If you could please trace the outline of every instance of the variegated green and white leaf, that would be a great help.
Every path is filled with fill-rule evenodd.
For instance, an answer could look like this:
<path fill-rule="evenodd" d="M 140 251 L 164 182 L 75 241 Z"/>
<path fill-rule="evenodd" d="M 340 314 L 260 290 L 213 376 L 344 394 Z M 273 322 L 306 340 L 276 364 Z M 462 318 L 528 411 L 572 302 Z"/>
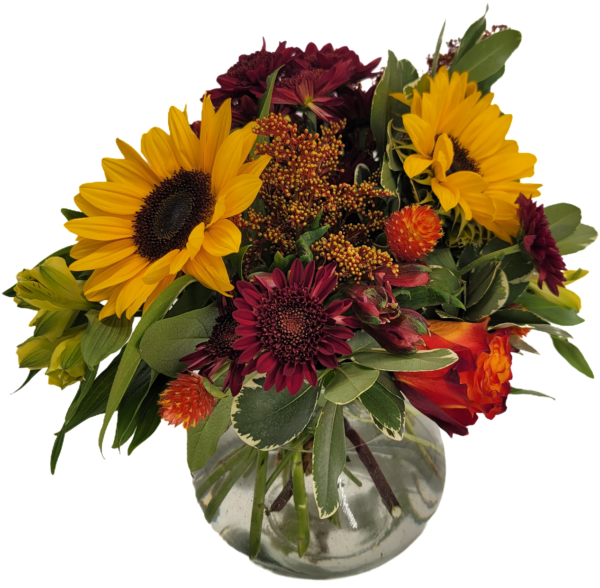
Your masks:
<path fill-rule="evenodd" d="M 467 313 L 466 317 L 469 322 L 475 322 L 491 315 L 502 308 L 506 302 L 509 294 L 509 284 L 506 275 L 502 270 L 498 270 L 491 285 L 477 304 L 471 307 Z"/>
<path fill-rule="evenodd" d="M 360 351 L 353 356 L 354 361 L 359 364 L 368 367 L 379 370 L 394 372 L 400 371 L 409 372 L 434 371 L 451 365 L 458 360 L 458 356 L 452 351 L 448 349 L 436 349 L 434 350 L 419 351 L 410 355 L 398 355 L 389 353 L 385 351 Z"/>
<path fill-rule="evenodd" d="M 378 381 L 367 391 L 361 395 L 360 400 L 371 416 L 375 425 L 382 433 L 391 438 L 400 441 L 403 437 L 405 418 L 405 410 L 403 398 L 391 392 L 383 385 Z"/>
<path fill-rule="evenodd" d="M 373 386 L 379 375 L 379 371 L 350 362 L 346 362 L 339 365 L 333 378 L 327 386 L 324 395 L 327 400 L 336 404 L 347 404 L 357 398 L 364 392 Z"/>

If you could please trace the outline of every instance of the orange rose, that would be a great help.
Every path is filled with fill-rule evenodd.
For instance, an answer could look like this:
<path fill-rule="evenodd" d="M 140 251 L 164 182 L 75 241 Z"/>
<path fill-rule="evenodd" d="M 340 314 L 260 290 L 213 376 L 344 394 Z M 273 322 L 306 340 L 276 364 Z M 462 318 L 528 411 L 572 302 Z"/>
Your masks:
<path fill-rule="evenodd" d="M 492 419 L 506 410 L 506 398 L 510 392 L 510 386 L 509 381 L 512 377 L 511 367 L 512 361 L 510 339 L 510 333 L 508 329 L 502 329 L 490 335 L 489 346 L 489 352 L 480 353 L 477 358 L 477 367 L 475 371 L 464 372 L 460 374 L 460 382 L 467 385 L 467 394 L 476 410 L 484 414 L 488 419 Z"/>
<path fill-rule="evenodd" d="M 430 372 L 400 372 L 395 374 L 398 387 L 412 404 L 450 434 L 468 435 L 467 426 L 475 424 L 478 412 L 490 419 L 506 410 L 506 397 L 510 391 L 511 361 L 510 329 L 501 329 L 493 333 L 487 333 L 488 320 L 478 323 L 429 320 L 431 335 L 422 336 L 427 349 L 449 348 L 459 356 L 459 361 L 447 368 Z"/>

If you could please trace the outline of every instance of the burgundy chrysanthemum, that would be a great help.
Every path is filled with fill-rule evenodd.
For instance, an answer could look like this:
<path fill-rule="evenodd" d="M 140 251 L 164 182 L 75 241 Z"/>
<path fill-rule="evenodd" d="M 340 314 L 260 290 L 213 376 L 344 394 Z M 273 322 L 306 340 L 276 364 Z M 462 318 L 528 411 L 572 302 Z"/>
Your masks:
<path fill-rule="evenodd" d="M 532 260 L 539 274 L 538 285 L 541 289 L 544 281 L 552 293 L 557 296 L 559 295 L 558 287 L 566 281 L 562 272 L 567 268 L 557 247 L 555 239 L 552 235 L 543 205 L 538 205 L 521 193 L 515 202 L 520 206 L 518 211 L 521 227 L 518 236 L 518 240 L 525 255 Z"/>
<path fill-rule="evenodd" d="M 241 351 L 234 349 L 233 344 L 239 337 L 235 331 L 239 325 L 232 315 L 234 309 L 232 299 L 221 296 L 219 300 L 219 311 L 220 315 L 216 320 L 209 340 L 199 345 L 193 353 L 183 357 L 180 361 L 188 364 L 188 371 L 198 370 L 201 375 L 212 381 L 213 376 L 226 362 L 231 361 L 223 386 L 223 390 L 230 388 L 233 396 L 238 394 L 243 384 L 244 377 L 242 373 L 245 366 L 240 360 Z"/>
<path fill-rule="evenodd" d="M 292 395 L 299 391 L 305 379 L 313 386 L 317 386 L 316 362 L 327 368 L 337 369 L 338 361 L 337 354 L 348 355 L 352 352 L 346 341 L 355 335 L 349 327 L 359 328 L 360 322 L 356 318 L 341 316 L 352 304 L 351 300 L 336 300 L 325 307 L 323 303 L 336 284 L 335 263 L 331 263 L 315 272 L 315 262 L 310 262 L 305 269 L 297 258 L 292 265 L 288 280 L 283 272 L 277 268 L 270 276 L 258 276 L 253 284 L 243 281 L 237 282 L 237 289 L 241 297 L 233 300 L 237 309 L 232 316 L 240 325 L 235 332 L 241 337 L 233 343 L 233 348 L 242 351 L 239 361 L 248 362 L 243 374 L 248 374 L 255 371 L 268 374 L 263 387 L 268 390 L 274 386 L 278 393 L 286 387 Z"/>

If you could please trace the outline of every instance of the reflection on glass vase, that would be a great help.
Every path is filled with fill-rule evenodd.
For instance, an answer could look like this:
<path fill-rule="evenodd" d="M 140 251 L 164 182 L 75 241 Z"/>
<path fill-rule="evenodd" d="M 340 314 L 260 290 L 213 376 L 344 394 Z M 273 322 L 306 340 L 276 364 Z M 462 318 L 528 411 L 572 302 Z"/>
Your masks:
<path fill-rule="evenodd" d="M 262 453 L 246 445 L 232 428 L 222 436 L 215 454 L 202 469 L 192 473 L 197 499 L 214 530 L 230 545 L 246 555 L 252 555 L 255 563 L 279 574 L 298 578 L 323 579 L 354 575 L 378 567 L 400 554 L 421 534 L 440 503 L 445 481 L 445 456 L 439 428 L 411 406 L 407 406 L 405 437 L 400 441 L 383 436 L 357 402 L 354 410 L 346 411 L 346 465 L 338 480 L 339 508 L 331 518 L 320 519 L 314 497 L 312 477 L 310 442 L 304 444 L 302 455 L 309 522 L 305 535 L 309 545 L 301 558 L 298 553 L 299 539 L 303 534 L 298 522 L 292 489 L 292 465 L 299 450 L 285 448 Z M 267 484 L 261 533 L 252 550 L 250 532 L 257 462 L 260 456 L 267 460 Z"/>

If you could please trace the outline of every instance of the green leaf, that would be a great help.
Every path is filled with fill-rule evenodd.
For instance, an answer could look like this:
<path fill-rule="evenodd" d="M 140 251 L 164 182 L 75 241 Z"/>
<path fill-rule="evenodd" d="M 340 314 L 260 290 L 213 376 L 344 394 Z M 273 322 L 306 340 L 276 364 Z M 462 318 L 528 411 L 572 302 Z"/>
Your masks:
<path fill-rule="evenodd" d="M 347 404 L 358 397 L 375 383 L 379 374 L 379 370 L 364 367 L 351 362 L 347 362 L 339 365 L 332 380 L 327 387 L 324 394 L 326 399 L 333 403 L 342 405 Z"/>
<path fill-rule="evenodd" d="M 530 345 L 523 339 L 514 335 L 510 335 L 510 342 L 511 346 L 519 351 L 523 351 L 534 354 L 540 355 L 538 351 Z"/>
<path fill-rule="evenodd" d="M 428 266 L 432 267 L 438 266 L 443 267 L 451 271 L 449 272 L 455 273 L 457 269 L 456 263 L 449 248 L 441 248 L 435 250 L 426 257 L 425 260 Z"/>
<path fill-rule="evenodd" d="M 83 212 L 66 208 L 62 208 L 61 211 L 62 215 L 69 221 L 75 219 L 86 218 L 86 216 Z"/>
<path fill-rule="evenodd" d="M 187 461 L 191 472 L 195 472 L 203 467 L 216 451 L 217 445 L 221 437 L 227 430 L 231 423 L 231 414 L 232 397 L 227 397 L 219 400 L 211 415 L 206 421 L 202 421 L 187 431 Z"/>
<path fill-rule="evenodd" d="M 571 204 L 563 203 L 553 205 L 543 208 L 549 223 L 552 234 L 557 243 L 571 236 L 581 224 L 581 212 L 579 208 Z"/>
<path fill-rule="evenodd" d="M 530 324 L 524 323 L 520 324 L 512 323 L 502 323 L 494 326 L 493 325 L 493 329 L 509 328 L 515 326 L 536 330 L 542 332 L 564 338 L 573 338 L 570 334 L 563 330 L 559 328 L 552 325 L 544 324 Z"/>
<path fill-rule="evenodd" d="M 404 402 L 402 398 L 390 391 L 380 382 L 376 382 L 368 391 L 361 395 L 360 400 L 372 417 L 375 424 L 385 435 L 396 440 L 401 440 L 403 436 L 405 417 L 405 411 Z"/>
<path fill-rule="evenodd" d="M 571 326 L 579 324 L 585 321 L 573 310 L 561 306 L 553 304 L 549 301 L 526 292 L 518 298 L 518 303 L 523 305 L 529 311 L 550 322 L 563 326 Z M 502 321 L 505 322 L 512 322 L 510 321 Z"/>
<path fill-rule="evenodd" d="M 398 307 L 415 310 L 429 306 L 437 306 L 440 304 L 450 304 L 459 308 L 464 308 L 463 303 L 451 294 L 447 292 L 426 286 L 421 286 L 403 290 L 394 290 L 394 294 L 399 305 Z"/>
<path fill-rule="evenodd" d="M 492 315 L 490 326 L 505 323 L 513 323 L 519 325 L 526 324 L 531 325 L 536 324 L 534 325 L 549 324 L 546 320 L 535 314 L 526 310 L 516 309 L 504 309 Z"/>
<path fill-rule="evenodd" d="M 23 384 L 17 389 L 13 392 L 13 394 L 19 391 L 23 388 L 32 380 L 35 375 L 41 371 L 41 369 L 31 369 L 28 374 Z"/>
<path fill-rule="evenodd" d="M 476 44 L 453 65 L 453 70 L 460 73 L 468 72 L 469 76 L 469 81 L 480 82 L 492 76 L 502 68 L 509 57 L 519 45 L 522 37 L 520 32 L 511 29 L 507 29 L 496 33 L 484 40 Z"/>
<path fill-rule="evenodd" d="M 359 163 L 356 167 L 354 171 L 354 184 L 359 185 L 370 178 L 371 174 L 371 170 L 363 163 Z"/>
<path fill-rule="evenodd" d="M 166 314 L 166 318 L 172 318 L 191 311 L 200 309 L 206 307 L 214 293 L 214 291 L 210 290 L 198 282 L 196 282 L 189 285 L 182 293 L 172 307 Z"/>
<path fill-rule="evenodd" d="M 467 293 L 467 302 L 466 307 L 469 308 L 478 303 L 489 289 L 493 282 L 500 265 L 500 262 L 492 262 L 484 265 L 472 272 L 469 278 Z"/>
<path fill-rule="evenodd" d="M 327 518 L 335 513 L 339 505 L 339 499 L 337 485 L 338 479 L 344 468 L 346 457 L 345 438 L 343 416 L 343 407 L 329 402 L 325 406 L 319 417 L 314 437 L 313 456 L 313 477 L 314 493 L 320 519 Z"/>
<path fill-rule="evenodd" d="M 484 80 L 480 81 L 478 84 L 478 88 L 482 94 L 482 96 L 487 94 L 490 92 L 493 85 L 495 83 L 504 75 L 505 71 L 505 66 L 502 66 L 497 72 Z"/>
<path fill-rule="evenodd" d="M 568 340 L 552 335 L 551 337 L 555 348 L 567 361 L 572 366 L 580 372 L 588 377 L 593 379 L 594 375 L 589 365 L 580 350 Z"/>
<path fill-rule="evenodd" d="M 554 400 L 555 400 L 555 398 L 545 394 L 535 391 L 528 390 L 511 387 L 510 395 L 529 395 L 548 398 Z"/>
<path fill-rule="evenodd" d="M 219 312 L 215 306 L 210 306 L 186 313 L 178 316 L 157 321 L 147 329 L 140 343 L 139 350 L 142 359 L 153 369 L 159 372 L 174 377 L 187 368 L 186 364 L 180 362 L 180 359 L 192 353 L 199 344 L 209 339 Z"/>
<path fill-rule="evenodd" d="M 50 462 L 51 474 L 54 475 L 56 468 L 57 463 L 61 453 L 64 441 L 65 433 L 66 435 L 65 426 L 57 433 L 55 441 L 53 445 Z"/>
<path fill-rule="evenodd" d="M 438 38 L 435 51 L 433 56 L 431 72 L 432 77 L 436 76 L 439 56 L 440 51 L 443 39 L 443 35 L 445 30 L 446 22 L 445 20 L 443 25 Z"/>
<path fill-rule="evenodd" d="M 534 269 L 533 263 L 525 259 L 519 252 L 515 254 L 506 256 L 500 263 L 500 268 L 504 271 L 509 283 L 509 295 L 505 303 L 505 307 L 514 303 L 527 288 Z"/>
<path fill-rule="evenodd" d="M 473 306 L 469 309 L 466 315 L 466 319 L 471 322 L 475 322 L 493 314 L 504 306 L 509 294 L 509 284 L 504 272 L 498 269 L 495 275 L 492 283 L 481 299 Z"/>
<path fill-rule="evenodd" d="M 298 393 L 292 396 L 287 390 L 277 393 L 272 389 L 267 391 L 263 388 L 265 377 L 259 377 L 244 386 L 240 392 L 234 399 L 231 411 L 231 416 L 234 428 L 242 440 L 249 445 L 265 451 L 277 448 L 290 442 L 302 432 L 308 424 L 316 406 L 319 390 L 305 383 Z"/>
<path fill-rule="evenodd" d="M 412 64 L 406 60 L 398 61 L 393 52 L 389 51 L 387 65 L 383 75 L 374 93 L 371 111 L 371 128 L 376 141 L 377 151 L 381 158 L 386 151 L 388 122 L 393 118 L 392 109 L 399 111 L 404 110 L 408 113 L 408 108 L 398 101 L 390 97 L 390 93 L 401 93 L 406 85 L 418 79 L 418 73 Z"/>
<path fill-rule="evenodd" d="M 313 254 L 312 256 L 311 246 L 322 238 L 326 234 L 329 229 L 329 224 L 322 227 L 303 233 L 296 242 L 299 259 L 305 264 L 313 260 Z"/>
<path fill-rule="evenodd" d="M 361 331 L 356 332 L 353 338 L 347 341 L 351 348 L 353 353 L 361 349 L 370 348 L 381 348 L 380 344 L 370 335 L 363 330 L 359 330 Z"/>
<path fill-rule="evenodd" d="M 118 407 L 134 375 L 141 360 L 139 349 L 140 342 L 147 329 L 156 321 L 162 319 L 174 301 L 185 288 L 195 280 L 192 275 L 184 275 L 176 280 L 164 290 L 152 304 L 140 320 L 133 333 L 129 342 L 126 347 L 113 383 L 107 405 L 104 419 L 99 438 L 99 446 L 101 450 L 107 426 Z"/>
<path fill-rule="evenodd" d="M 557 242 L 557 246 L 562 256 L 581 251 L 596 241 L 598 234 L 594 228 L 588 225 L 580 224 L 573 233 Z"/>
<path fill-rule="evenodd" d="M 411 355 L 402 356 L 389 353 L 385 351 L 360 351 L 355 354 L 353 358 L 357 364 L 375 369 L 394 372 L 398 371 L 409 372 L 434 371 L 451 365 L 458 360 L 458 356 L 452 351 L 448 349 L 437 349 L 433 350 L 419 351 Z"/>
<path fill-rule="evenodd" d="M 135 431 L 127 452 L 129 455 L 152 435 L 156 430 L 160 424 L 161 420 L 159 413 L 158 399 L 168 379 L 163 376 L 159 376 L 155 382 L 151 385 L 150 391 L 141 405 L 137 413 Z"/>
<path fill-rule="evenodd" d="M 486 5 L 486 10 L 483 16 L 472 24 L 470 26 L 462 37 L 460 43 L 459 48 L 449 69 L 450 74 L 454 71 L 454 65 L 460 61 L 476 44 L 480 40 L 486 29 L 486 17 L 488 9 Z"/>
<path fill-rule="evenodd" d="M 119 406 L 118 411 L 117 425 L 113 444 L 112 448 L 119 448 L 123 445 L 130 439 L 134 432 L 136 424 L 136 416 L 144 400 L 149 393 L 152 382 L 151 370 L 149 366 L 141 362 Z"/>
<path fill-rule="evenodd" d="M 257 113 L 257 119 L 269 117 L 273 90 L 277 76 L 281 68 L 279 67 L 267 77 L 266 84 L 266 90 L 260 98 L 258 102 Z M 256 143 L 261 144 L 269 139 L 264 135 L 258 135 Z"/>
<path fill-rule="evenodd" d="M 99 311 L 95 310 L 89 310 L 86 314 L 89 324 L 82 337 L 81 344 L 81 350 L 85 363 L 89 366 L 97 366 L 103 360 L 114 353 L 120 350 L 130 337 L 132 330 L 132 325 L 133 321 L 128 319 L 124 315 L 119 319 L 115 314 L 100 321 L 99 318 Z"/>
<path fill-rule="evenodd" d="M 240 248 L 238 252 L 229 255 L 228 257 L 231 261 L 233 267 L 239 279 L 244 279 L 243 270 L 243 260 L 244 256 L 248 250 L 252 245 L 247 245 Z"/>

